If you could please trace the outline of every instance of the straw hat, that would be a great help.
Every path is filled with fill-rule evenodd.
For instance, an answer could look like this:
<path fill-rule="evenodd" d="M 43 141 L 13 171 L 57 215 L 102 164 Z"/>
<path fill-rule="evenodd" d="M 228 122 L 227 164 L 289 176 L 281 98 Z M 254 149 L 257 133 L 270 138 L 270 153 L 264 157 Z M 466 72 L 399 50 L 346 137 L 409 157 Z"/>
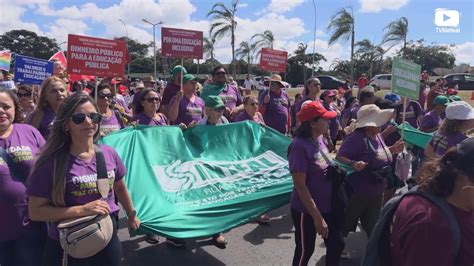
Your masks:
<path fill-rule="evenodd" d="M 270 80 L 265 80 L 264 83 L 265 86 L 268 86 L 271 80 L 271 84 L 272 83 L 276 83 L 280 84 L 280 85 L 282 88 L 286 86 L 285 85 L 282 81 L 282 80 L 281 76 L 277 74 L 273 74 L 270 79 Z"/>
<path fill-rule="evenodd" d="M 394 113 L 394 109 L 388 109 L 382 110 L 374 104 L 365 105 L 361 106 L 357 113 L 356 128 L 371 127 L 380 127 L 390 120 Z"/>

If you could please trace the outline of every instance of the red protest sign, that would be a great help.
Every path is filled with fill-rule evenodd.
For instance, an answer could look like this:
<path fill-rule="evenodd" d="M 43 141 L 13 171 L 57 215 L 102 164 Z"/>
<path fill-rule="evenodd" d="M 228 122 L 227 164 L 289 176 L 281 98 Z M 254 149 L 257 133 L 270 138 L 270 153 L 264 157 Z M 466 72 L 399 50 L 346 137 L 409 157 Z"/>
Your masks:
<path fill-rule="evenodd" d="M 203 32 L 199 31 L 196 31 L 180 29 L 162 27 L 161 40 L 162 38 L 162 56 L 167 57 L 188 58 L 199 59 L 203 59 Z"/>
<path fill-rule="evenodd" d="M 286 71 L 286 67 L 288 54 L 286 51 L 275 50 L 267 48 L 263 48 L 261 49 L 260 58 L 260 69 L 265 70 L 271 72 L 284 72 Z"/>
<path fill-rule="evenodd" d="M 67 70 L 68 74 L 93 75 L 105 77 L 110 76 L 123 76 L 126 62 L 126 44 L 124 41 L 103 39 L 69 34 L 68 37 Z"/>

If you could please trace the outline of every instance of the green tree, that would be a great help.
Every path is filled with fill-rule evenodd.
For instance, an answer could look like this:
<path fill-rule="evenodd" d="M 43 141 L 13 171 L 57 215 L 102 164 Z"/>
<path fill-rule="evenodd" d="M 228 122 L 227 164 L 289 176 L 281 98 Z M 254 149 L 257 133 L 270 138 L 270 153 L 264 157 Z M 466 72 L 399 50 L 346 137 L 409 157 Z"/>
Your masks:
<path fill-rule="evenodd" d="M 255 51 L 255 45 L 253 44 L 249 44 L 249 42 L 243 41 L 239 44 L 239 48 L 236 51 L 236 56 L 240 59 L 246 58 L 247 66 L 247 73 L 250 74 L 250 65 L 252 64 L 254 51 Z"/>
<path fill-rule="evenodd" d="M 374 66 L 377 62 L 381 61 L 385 52 L 381 46 L 374 44 L 367 39 L 362 40 L 356 43 L 356 47 L 358 47 L 355 53 L 357 57 L 358 61 L 357 63 L 359 72 L 363 68 L 364 68 L 364 72 L 367 72 L 369 77 L 372 77 Z M 367 67 L 362 67 L 364 66 L 369 66 Z"/>
<path fill-rule="evenodd" d="M 237 11 L 238 0 L 232 0 L 231 6 L 230 8 L 226 7 L 224 3 L 220 2 L 214 4 L 210 11 L 208 12 L 207 17 L 211 17 L 212 21 L 210 28 L 210 32 L 211 38 L 216 40 L 220 39 L 225 36 L 230 35 L 231 39 L 232 57 L 233 71 L 233 75 L 236 76 L 236 66 L 234 63 L 236 58 L 235 55 L 235 32 L 237 25 L 237 23 L 235 19 L 235 15 Z"/>
<path fill-rule="evenodd" d="M 392 43 L 397 44 L 395 43 L 403 42 L 403 46 L 402 51 L 407 48 L 406 47 L 407 43 L 408 25 L 408 19 L 405 17 L 401 17 L 401 18 L 395 21 L 389 23 L 384 29 L 388 29 L 383 38 L 382 43 Z"/>
<path fill-rule="evenodd" d="M 292 84 L 292 86 L 297 86 L 298 84 L 302 84 L 306 81 L 306 77 L 311 75 L 312 70 L 319 71 L 318 65 L 320 61 L 326 61 L 326 58 L 322 55 L 318 53 L 312 54 L 304 54 L 307 46 L 302 43 L 295 52 L 295 54 L 289 57 L 287 62 L 287 66 L 286 81 Z M 308 65 L 312 66 L 309 68 L 306 66 Z M 313 62 L 313 55 L 314 57 L 314 65 Z"/>
<path fill-rule="evenodd" d="M 329 40 L 328 44 L 331 45 L 340 39 L 347 40 L 351 39 L 351 58 L 350 56 L 351 64 L 351 77 L 354 81 L 354 67 L 353 60 L 354 56 L 355 40 L 355 29 L 354 25 L 355 23 L 354 18 L 352 14 L 352 9 L 349 10 L 345 8 L 339 10 L 333 15 L 327 28 L 329 30 L 334 30 Z"/>
<path fill-rule="evenodd" d="M 255 39 L 254 45 L 256 49 L 260 50 L 262 48 L 269 48 L 273 49 L 274 44 L 275 40 L 274 36 L 271 30 L 266 30 L 262 33 L 256 34 L 251 37 L 250 41 L 251 41 Z M 260 53 L 260 51 L 257 52 Z"/>
<path fill-rule="evenodd" d="M 214 51 L 215 47 L 214 47 L 216 40 L 214 39 L 204 38 L 204 42 L 203 46 L 204 54 L 206 55 L 206 59 L 209 58 L 212 65 L 212 69 L 214 67 L 213 62 L 214 64 Z"/>
<path fill-rule="evenodd" d="M 55 39 L 52 39 L 44 36 L 40 36 L 33 32 L 26 30 L 14 30 L 7 32 L 0 36 L 0 51 L 5 49 L 17 54 L 48 60 L 53 54 L 60 50 L 60 48 Z"/>
<path fill-rule="evenodd" d="M 402 51 L 398 51 L 398 56 L 402 56 L 406 59 L 421 65 L 423 70 L 426 70 L 432 73 L 434 68 L 453 68 L 455 63 L 455 57 L 451 51 L 449 46 L 438 45 L 433 43 L 429 45 L 425 45 L 423 39 L 414 42 L 412 41 L 408 42 L 406 48 Z"/>

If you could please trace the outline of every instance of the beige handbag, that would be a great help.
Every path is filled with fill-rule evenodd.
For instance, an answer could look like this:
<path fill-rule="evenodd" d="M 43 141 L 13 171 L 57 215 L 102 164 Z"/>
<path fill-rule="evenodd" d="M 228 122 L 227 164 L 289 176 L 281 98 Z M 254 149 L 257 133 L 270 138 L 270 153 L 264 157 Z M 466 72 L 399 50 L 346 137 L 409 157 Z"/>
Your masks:
<path fill-rule="evenodd" d="M 110 241 L 113 235 L 113 224 L 110 215 L 92 215 L 88 216 L 61 221 L 57 227 L 60 235 L 60 244 L 64 251 L 63 261 L 63 265 L 67 265 L 67 255 L 76 258 L 85 258 L 93 256 L 105 248 Z M 108 194 L 111 188 L 107 175 L 104 156 L 99 146 L 95 146 L 97 173 L 97 187 L 102 197 L 102 200 L 107 200 Z"/>

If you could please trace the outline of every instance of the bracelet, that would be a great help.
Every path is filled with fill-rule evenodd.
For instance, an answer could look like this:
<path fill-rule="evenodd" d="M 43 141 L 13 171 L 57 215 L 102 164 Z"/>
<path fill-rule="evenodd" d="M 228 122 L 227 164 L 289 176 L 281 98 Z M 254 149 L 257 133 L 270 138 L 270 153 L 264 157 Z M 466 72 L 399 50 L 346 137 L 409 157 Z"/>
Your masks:
<path fill-rule="evenodd" d="M 136 216 L 137 213 L 135 209 L 130 213 L 127 213 L 128 218 L 129 217 L 134 216 Z"/>

